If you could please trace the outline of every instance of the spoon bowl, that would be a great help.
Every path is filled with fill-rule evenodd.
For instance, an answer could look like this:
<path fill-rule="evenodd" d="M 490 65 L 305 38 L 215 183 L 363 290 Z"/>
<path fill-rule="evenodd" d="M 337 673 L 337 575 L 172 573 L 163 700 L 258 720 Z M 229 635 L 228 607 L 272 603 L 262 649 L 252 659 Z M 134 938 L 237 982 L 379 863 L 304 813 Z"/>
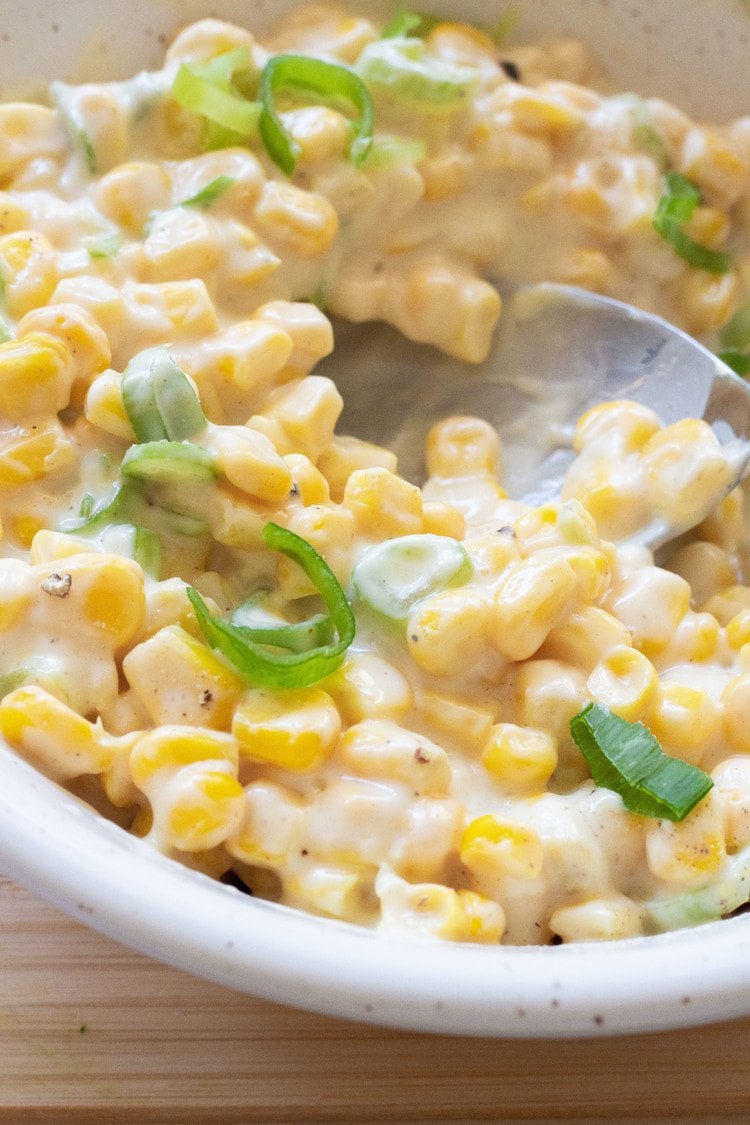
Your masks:
<path fill-rule="evenodd" d="M 743 478 L 750 456 L 750 386 L 700 343 L 663 319 L 618 301 L 564 285 L 545 283 L 517 289 L 509 294 L 492 351 L 484 362 L 473 366 L 406 339 L 379 321 L 365 326 L 336 323 L 336 350 L 316 370 L 334 380 L 346 403 L 338 428 L 343 432 L 392 449 L 398 456 L 400 474 L 417 483 L 424 479 L 423 449 L 427 431 L 440 419 L 453 414 L 481 416 L 499 433 L 506 461 L 505 486 L 511 496 L 538 505 L 559 496 L 563 478 L 574 456 L 571 444 L 574 423 L 588 409 L 601 402 L 627 398 L 653 409 L 665 426 L 686 417 L 703 418 L 711 425 L 732 464 L 732 488 Z M 639 541 L 656 548 L 678 532 L 664 527 L 650 529 Z M 696 525 L 708 513 L 695 510 Z"/>

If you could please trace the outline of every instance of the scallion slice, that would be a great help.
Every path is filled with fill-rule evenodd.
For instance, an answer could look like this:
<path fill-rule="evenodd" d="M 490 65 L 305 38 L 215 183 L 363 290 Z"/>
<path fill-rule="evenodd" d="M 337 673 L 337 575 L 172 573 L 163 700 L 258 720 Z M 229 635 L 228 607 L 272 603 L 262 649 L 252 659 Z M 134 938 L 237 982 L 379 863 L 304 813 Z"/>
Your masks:
<path fill-rule="evenodd" d="M 667 189 L 658 202 L 653 221 L 654 228 L 672 247 L 677 254 L 690 265 L 717 274 L 726 273 L 732 266 L 731 256 L 725 252 L 713 250 L 698 243 L 687 234 L 684 228 L 692 216 L 701 199 L 699 190 L 692 182 L 679 173 L 671 172 L 666 177 Z"/>
<path fill-rule="evenodd" d="M 139 353 L 130 360 L 122 376 L 121 391 L 126 413 L 139 442 L 144 443 L 162 440 L 179 441 L 193 437 L 207 426 L 197 393 L 186 375 L 162 345 Z"/>
<path fill-rule="evenodd" d="M 720 335 L 720 341 L 722 349 L 718 357 L 742 377 L 750 375 L 750 301 L 740 307 L 733 315 L 724 327 Z"/>
<path fill-rule="evenodd" d="M 405 620 L 417 604 L 425 598 L 450 586 L 457 586 L 466 582 L 472 573 L 472 565 L 468 553 L 458 541 L 449 537 L 433 534 L 416 534 L 387 540 L 368 549 L 359 560 L 353 571 L 352 584 L 355 592 L 360 600 L 382 615 L 393 620 Z"/>
<path fill-rule="evenodd" d="M 374 112 L 369 92 L 359 76 L 345 66 L 302 55 L 286 53 L 272 56 L 266 64 L 261 75 L 260 92 L 261 109 L 259 123 L 261 136 L 269 156 L 288 176 L 292 175 L 300 155 L 300 146 L 284 126 L 277 107 L 279 95 L 286 92 L 353 107 L 357 115 L 352 121 L 353 139 L 349 148 L 349 158 L 357 166 L 363 161 L 371 147 L 374 127 Z"/>
<path fill-rule="evenodd" d="M 202 189 L 192 196 L 181 201 L 177 206 L 186 207 L 192 207 L 207 211 L 217 199 L 232 187 L 235 182 L 235 178 L 225 175 L 220 175 L 212 180 Z"/>
<path fill-rule="evenodd" d="M 318 590 L 328 610 L 328 625 L 322 626 L 318 617 L 305 624 L 313 641 L 320 636 L 319 630 L 334 630 L 338 638 L 298 652 L 295 646 L 300 642 L 300 631 L 297 626 L 255 629 L 227 622 L 212 614 L 198 592 L 190 586 L 187 593 L 206 641 L 223 656 L 254 685 L 278 690 L 315 684 L 338 669 L 355 634 L 354 616 L 343 590 L 325 561 L 306 540 L 274 523 L 267 523 L 262 534 L 268 549 L 279 551 L 299 564 Z"/>
<path fill-rule="evenodd" d="M 476 69 L 429 56 L 426 46 L 422 39 L 411 37 L 398 37 L 378 40 L 368 44 L 362 52 L 356 64 L 357 72 L 367 84 L 424 112 L 453 112 L 463 104 L 479 81 L 479 73 Z"/>
<path fill-rule="evenodd" d="M 75 88 L 57 80 L 50 85 L 50 94 L 55 104 L 61 119 L 72 141 L 83 157 L 87 171 L 92 175 L 96 174 L 98 170 L 98 160 L 93 140 L 82 117 L 74 96 Z"/>
<path fill-rule="evenodd" d="M 127 479 L 143 484 L 187 486 L 210 482 L 217 476 L 216 459 L 214 452 L 189 442 L 161 440 L 130 446 L 121 463 L 121 474 Z"/>
<path fill-rule="evenodd" d="M 260 112 L 260 104 L 246 97 L 237 84 L 241 78 L 250 79 L 253 68 L 248 48 L 240 47 L 220 55 L 206 63 L 186 62 L 180 66 L 172 86 L 172 97 L 182 107 L 198 114 L 223 131 L 222 141 L 227 144 L 248 140 L 256 131 Z M 207 138 L 208 147 L 220 147 L 216 136 Z"/>
<path fill-rule="evenodd" d="M 414 32 L 418 32 L 423 22 L 423 16 L 401 7 L 383 27 L 381 33 L 381 39 L 407 37 Z"/>
<path fill-rule="evenodd" d="M 745 353 L 731 349 L 719 352 L 719 358 L 737 374 L 743 377 L 750 375 L 750 353 Z"/>
<path fill-rule="evenodd" d="M 422 140 L 394 137 L 382 137 L 374 141 L 371 149 L 362 166 L 369 170 L 379 170 L 392 167 L 399 164 L 407 164 L 416 165 L 426 158 L 426 145 Z"/>
<path fill-rule="evenodd" d="M 677 821 L 682 821 L 714 785 L 711 778 L 701 770 L 679 759 L 665 755 L 653 734 L 642 724 L 625 721 L 600 703 L 590 703 L 570 721 L 570 728 L 573 739 L 586 760 L 593 779 L 598 786 L 610 789 L 619 794 L 628 810 L 640 815 Z"/>

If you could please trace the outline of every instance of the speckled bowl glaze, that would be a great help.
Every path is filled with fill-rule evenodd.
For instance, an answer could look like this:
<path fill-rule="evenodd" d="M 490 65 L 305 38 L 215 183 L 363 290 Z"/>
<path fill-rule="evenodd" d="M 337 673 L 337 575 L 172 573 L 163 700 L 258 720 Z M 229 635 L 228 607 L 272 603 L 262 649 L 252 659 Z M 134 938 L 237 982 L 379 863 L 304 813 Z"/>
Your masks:
<path fill-rule="evenodd" d="M 539 948 L 511 948 L 415 942 L 387 937 L 247 897 L 162 857 L 47 781 L 8 749 L 0 745 L 0 869 L 78 919 L 151 956 L 240 991 L 337 1016 L 426 1031 L 491 1036 L 578 1036 L 659 1030 L 750 1014 L 750 915 L 669 935 L 609 943 Z M 567 0 L 524 0 L 513 36 L 519 39 L 560 32 L 583 38 L 605 58 L 615 81 L 642 94 L 669 97 L 698 117 L 723 118 L 750 110 L 750 12 L 742 0 Z M 244 21 L 260 32 L 290 4 L 281 0 L 130 0 L 69 0 L 65 5 L 49 0 L 13 5 L 0 2 L 0 96 L 42 88 L 51 78 L 118 77 L 158 62 L 165 40 L 179 23 L 210 13 Z M 509 6 L 489 0 L 430 2 L 429 10 L 487 22 Z M 393 5 L 371 1 L 349 7 L 388 11 Z"/>

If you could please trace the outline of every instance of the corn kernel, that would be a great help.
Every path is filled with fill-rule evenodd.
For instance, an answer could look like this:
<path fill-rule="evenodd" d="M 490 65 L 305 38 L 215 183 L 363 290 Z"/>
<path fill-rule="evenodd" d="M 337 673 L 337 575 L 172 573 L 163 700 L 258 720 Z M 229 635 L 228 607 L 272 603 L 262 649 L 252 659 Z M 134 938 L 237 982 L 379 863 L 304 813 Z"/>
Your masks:
<path fill-rule="evenodd" d="M 399 781 L 404 783 L 418 795 L 440 796 L 445 794 L 450 784 L 452 773 L 448 757 L 443 749 L 423 736 L 405 729 L 386 719 L 368 719 L 351 727 L 342 737 L 338 753 L 343 764 L 361 776 Z"/>
<path fill-rule="evenodd" d="M 88 773 L 99 773 L 108 767 L 112 759 L 111 740 L 101 726 L 89 722 L 48 692 L 34 684 L 17 689 L 4 697 L 0 705 L 0 730 L 7 741 L 41 767 L 53 779 L 62 781 Z"/>
<path fill-rule="evenodd" d="M 162 629 L 130 651 L 123 660 L 123 672 L 154 725 L 184 724 L 228 731 L 234 709 L 246 685 L 205 645 L 200 643 L 177 624 Z"/>
<path fill-rule="evenodd" d="M 685 885 L 698 884 L 719 869 L 724 860 L 726 853 L 721 802 L 716 794 L 710 792 L 681 822 L 660 820 L 646 829 L 646 852 L 649 869 L 657 877 L 667 882 Z"/>
<path fill-rule="evenodd" d="M 502 457 L 500 443 L 496 430 L 483 420 L 472 417 L 455 416 L 441 421 L 430 429 L 426 443 L 426 459 L 428 471 L 431 476 L 448 477 L 472 475 L 483 473 L 497 478 L 502 471 Z"/>
<path fill-rule="evenodd" d="M 412 693 L 409 683 L 397 668 L 382 658 L 373 654 L 366 653 L 349 655 L 339 671 L 327 680 L 327 686 L 346 724 L 353 724 L 369 718 L 397 717 L 407 711 L 412 703 Z"/>
<path fill-rule="evenodd" d="M 656 671 L 652 663 L 637 649 L 627 646 L 617 646 L 593 670 L 587 681 L 587 687 L 593 698 L 627 721 L 635 721 L 644 715 L 655 696 L 658 680 Z"/>
<path fill-rule="evenodd" d="M 312 462 L 308 457 L 300 453 L 290 453 L 285 455 L 283 459 L 286 463 L 293 478 L 292 493 L 298 496 L 303 505 L 308 506 L 329 504 L 331 499 L 328 482 L 323 474 Z"/>
<path fill-rule="evenodd" d="M 582 941 L 607 941 L 639 936 L 643 931 L 641 911 L 634 901 L 621 894 L 613 894 L 594 898 L 555 910 L 550 917 L 550 930 L 565 942 Z"/>
<path fill-rule="evenodd" d="M 153 804 L 154 818 L 153 833 L 160 841 L 187 852 L 208 850 L 222 843 L 237 828 L 244 810 L 244 795 L 242 787 L 235 777 L 226 772 L 226 767 L 209 769 L 201 764 L 180 771 L 163 790 L 157 791 Z"/>
<path fill-rule="evenodd" d="M 341 724 L 338 712 L 330 696 L 316 687 L 273 692 L 256 689 L 248 690 L 236 708 L 232 724 L 232 732 L 238 741 L 243 756 L 296 771 L 306 771 L 319 765 L 332 751 L 339 737 Z"/>
<path fill-rule="evenodd" d="M 423 529 L 421 492 L 419 488 L 383 468 L 375 468 L 354 470 L 345 486 L 343 506 L 353 513 L 362 534 L 380 539 L 420 533 Z"/>
<path fill-rule="evenodd" d="M 9 102 L 0 106 L 0 182 L 6 181 L 18 173 L 29 160 L 40 156 L 56 156 L 66 149 L 66 140 L 58 116 L 54 110 L 38 104 Z"/>
<path fill-rule="evenodd" d="M 698 765 L 719 729 L 721 722 L 721 711 L 708 693 L 699 688 L 666 679 L 661 682 L 658 696 L 651 710 L 648 722 L 649 728 L 668 753 L 681 758 L 694 765 Z"/>
<path fill-rule="evenodd" d="M 114 222 L 140 237 L 151 213 L 168 208 L 171 197 L 171 180 L 165 168 L 159 164 L 143 161 L 135 161 L 121 164 L 104 175 L 94 186 L 93 194 L 98 210 Z"/>
<path fill-rule="evenodd" d="M 26 230 L 0 236 L 0 267 L 5 277 L 5 304 L 11 317 L 18 319 L 32 309 L 47 304 L 58 281 L 57 256 L 47 239 L 37 232 Z"/>
<path fill-rule="evenodd" d="M 543 847 L 541 839 L 534 830 L 523 825 L 500 819 L 488 813 L 473 820 L 467 826 L 461 839 L 460 850 L 461 861 L 473 872 L 478 875 L 504 876 L 513 878 L 536 879 L 541 874 L 543 858 Z"/>
<path fill-rule="evenodd" d="M 487 654 L 488 606 L 484 598 L 472 590 L 464 588 L 443 591 L 427 598 L 416 607 L 407 624 L 407 641 L 411 657 L 420 668 L 434 676 L 446 676 L 457 675 L 472 667 Z"/>
<path fill-rule="evenodd" d="M 220 323 L 216 309 L 204 281 L 200 277 L 186 280 L 134 285 L 128 291 L 133 310 L 137 316 L 141 309 L 150 314 L 156 312 L 164 318 L 166 334 L 173 340 L 196 340 L 210 336 L 219 331 Z"/>
<path fill-rule="evenodd" d="M 155 778 L 164 771 L 171 773 L 195 764 L 225 762 L 236 771 L 239 752 L 236 740 L 226 733 L 196 727 L 180 725 L 166 725 L 140 735 L 133 746 L 130 758 L 130 768 L 133 782 L 146 792 Z"/>
<path fill-rule="evenodd" d="M 368 442 L 352 437 L 334 435 L 332 443 L 323 450 L 318 459 L 318 468 L 328 482 L 331 496 L 336 503 L 340 503 L 344 497 L 346 485 L 352 473 L 360 469 L 383 468 L 392 473 L 396 473 L 397 457 L 393 452 Z"/>
<path fill-rule="evenodd" d="M 421 688 L 416 695 L 415 704 L 423 722 L 444 737 L 448 737 L 459 743 L 476 749 L 482 746 L 489 734 L 494 718 L 494 711 L 486 707 L 477 706 L 454 697 Z"/>
<path fill-rule="evenodd" d="M 20 339 L 0 343 L 0 413 L 12 419 L 27 418 L 32 415 L 53 415 L 67 406 L 70 400 L 73 372 L 69 352 L 56 337 L 43 333 L 33 332 Z"/>
<path fill-rule="evenodd" d="M 555 738 L 547 731 L 525 727 L 504 722 L 494 725 L 481 753 L 482 763 L 487 771 L 511 791 L 542 790 L 556 768 L 558 758 Z"/>
<path fill-rule="evenodd" d="M 287 253 L 291 253 L 307 258 L 323 254 L 330 246 L 338 231 L 338 216 L 332 205 L 321 195 L 303 190 L 293 185 L 273 180 L 267 182 L 255 210 L 255 217 L 260 228 L 271 242 L 280 244 Z"/>
<path fill-rule="evenodd" d="M 216 453 L 218 471 L 235 487 L 265 503 L 276 503 L 286 498 L 292 488 L 292 476 L 288 466 L 279 455 L 270 441 L 262 434 L 248 427 L 230 426 L 211 426 L 203 444 Z"/>
<path fill-rule="evenodd" d="M 269 781 L 259 780 L 246 785 L 244 792 L 244 810 L 242 820 L 235 832 L 224 842 L 230 854 L 246 863 L 266 868 L 280 867 L 286 863 L 303 818 L 304 802 L 295 792 Z"/>
<path fill-rule="evenodd" d="M 75 461 L 74 449 L 56 418 L 44 417 L 31 417 L 9 429 L 0 429 L 0 488 L 10 488 L 43 478 L 62 469 L 70 467 Z"/>
<path fill-rule="evenodd" d="M 541 645 L 553 627 L 558 624 L 570 609 L 576 594 L 578 584 L 575 572 L 566 560 L 553 552 L 540 552 L 514 565 L 498 585 L 495 595 L 491 626 L 492 642 L 499 652 L 509 660 L 520 661 L 529 658 Z"/>
<path fill-rule="evenodd" d="M 279 387 L 268 396 L 261 413 L 279 426 L 288 444 L 287 448 L 279 449 L 280 453 L 302 452 L 314 462 L 331 443 L 335 426 L 343 406 L 343 401 L 332 381 L 326 377 L 312 375 Z"/>
<path fill-rule="evenodd" d="M 121 392 L 121 379 L 117 372 L 107 370 L 93 380 L 86 394 L 84 406 L 84 415 L 90 424 L 131 444 L 137 440 L 124 405 Z"/>

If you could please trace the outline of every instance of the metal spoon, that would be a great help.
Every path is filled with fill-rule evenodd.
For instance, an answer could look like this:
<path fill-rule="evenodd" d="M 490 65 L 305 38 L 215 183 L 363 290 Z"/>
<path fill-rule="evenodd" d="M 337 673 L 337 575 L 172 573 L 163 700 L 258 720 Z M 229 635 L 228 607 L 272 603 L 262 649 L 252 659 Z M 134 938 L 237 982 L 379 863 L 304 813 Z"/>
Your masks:
<path fill-rule="evenodd" d="M 689 416 L 708 420 L 732 461 L 733 486 L 743 478 L 750 458 L 750 386 L 697 341 L 666 321 L 620 302 L 567 286 L 545 283 L 516 290 L 507 301 L 492 352 L 481 365 L 466 364 L 405 338 L 381 322 L 358 325 L 335 322 L 336 349 L 315 371 L 335 380 L 345 404 L 338 431 L 389 447 L 399 456 L 399 473 L 416 483 L 424 478 L 423 448 L 427 431 L 438 420 L 452 414 L 477 415 L 494 425 L 501 439 L 506 459 L 505 486 L 511 496 L 538 505 L 558 496 L 565 471 L 575 456 L 569 444 L 574 423 L 585 410 L 602 401 L 632 399 L 653 409 L 665 425 Z M 679 533 L 663 526 L 648 529 L 639 540 L 655 548 Z M 708 513 L 696 511 L 696 525 Z"/>

